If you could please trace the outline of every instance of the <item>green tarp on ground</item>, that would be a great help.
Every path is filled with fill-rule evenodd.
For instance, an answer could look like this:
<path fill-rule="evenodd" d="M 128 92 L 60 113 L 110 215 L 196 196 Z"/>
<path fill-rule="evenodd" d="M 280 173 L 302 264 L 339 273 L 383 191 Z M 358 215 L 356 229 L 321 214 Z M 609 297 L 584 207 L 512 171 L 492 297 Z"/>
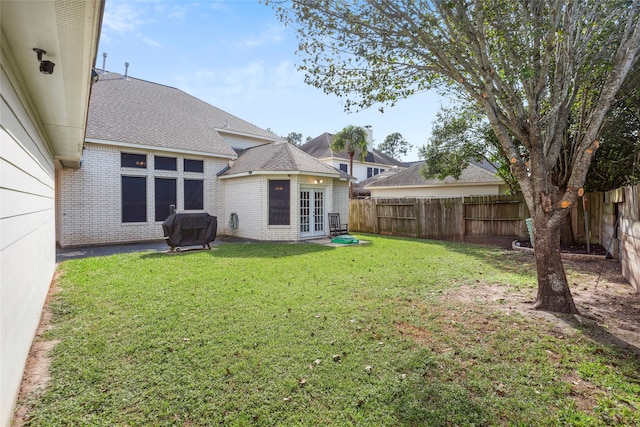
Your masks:
<path fill-rule="evenodd" d="M 331 243 L 346 244 L 356 244 L 360 241 L 356 239 L 352 236 L 348 235 L 341 235 L 334 237 L 331 241 L 333 242 Z"/>

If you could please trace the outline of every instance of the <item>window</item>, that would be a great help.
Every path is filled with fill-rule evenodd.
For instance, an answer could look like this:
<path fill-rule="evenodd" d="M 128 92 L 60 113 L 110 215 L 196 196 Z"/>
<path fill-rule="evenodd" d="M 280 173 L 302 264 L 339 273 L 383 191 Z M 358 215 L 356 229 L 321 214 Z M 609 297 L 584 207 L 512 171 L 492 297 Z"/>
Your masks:
<path fill-rule="evenodd" d="M 195 172 L 202 173 L 203 171 L 203 162 L 202 160 L 198 160 L 184 159 L 184 171 L 187 172 Z"/>
<path fill-rule="evenodd" d="M 146 187 L 146 177 L 121 176 L 121 183 L 122 207 L 122 223 L 141 222 L 147 222 Z"/>
<path fill-rule="evenodd" d="M 347 173 L 348 173 L 348 165 L 343 163 L 340 163 L 339 165 L 339 169 L 344 172 Z"/>
<path fill-rule="evenodd" d="M 171 157 L 155 156 L 155 162 L 154 162 L 156 170 L 171 170 L 173 171 L 177 170 L 177 160 L 175 157 Z"/>
<path fill-rule="evenodd" d="M 290 180 L 269 180 L 269 225 L 290 225 Z"/>
<path fill-rule="evenodd" d="M 379 173 L 379 169 L 378 168 L 374 168 L 373 173 L 374 176 L 378 174 Z"/>
<path fill-rule="evenodd" d="M 171 213 L 170 205 L 176 206 L 176 179 L 159 178 L 155 178 L 155 221 L 164 221 Z"/>
<path fill-rule="evenodd" d="M 369 178 L 373 176 L 373 168 L 369 167 L 367 167 L 367 178 Z"/>
<path fill-rule="evenodd" d="M 382 168 L 380 168 L 379 172 L 382 173 L 386 170 Z"/>
<path fill-rule="evenodd" d="M 147 165 L 147 158 L 146 154 L 121 153 L 121 167 L 137 168 L 141 168 L 146 169 Z"/>
<path fill-rule="evenodd" d="M 185 210 L 203 210 L 203 180 L 192 180 L 184 179 L 184 206 Z"/>

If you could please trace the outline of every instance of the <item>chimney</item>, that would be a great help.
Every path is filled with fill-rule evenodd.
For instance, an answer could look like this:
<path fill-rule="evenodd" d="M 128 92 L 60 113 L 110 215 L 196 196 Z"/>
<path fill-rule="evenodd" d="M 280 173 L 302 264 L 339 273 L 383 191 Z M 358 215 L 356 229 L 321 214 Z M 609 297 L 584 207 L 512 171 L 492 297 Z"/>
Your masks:
<path fill-rule="evenodd" d="M 106 74 L 106 63 L 107 53 L 105 52 L 103 52 L 103 61 L 102 70 L 102 74 Z"/>
<path fill-rule="evenodd" d="M 373 133 L 372 126 L 370 125 L 365 125 L 364 128 L 366 133 L 367 147 L 368 152 L 372 153 L 373 151 Z"/>
<path fill-rule="evenodd" d="M 130 64 L 127 62 L 125 62 L 125 70 L 124 79 L 127 80 L 128 78 L 128 68 Z"/>

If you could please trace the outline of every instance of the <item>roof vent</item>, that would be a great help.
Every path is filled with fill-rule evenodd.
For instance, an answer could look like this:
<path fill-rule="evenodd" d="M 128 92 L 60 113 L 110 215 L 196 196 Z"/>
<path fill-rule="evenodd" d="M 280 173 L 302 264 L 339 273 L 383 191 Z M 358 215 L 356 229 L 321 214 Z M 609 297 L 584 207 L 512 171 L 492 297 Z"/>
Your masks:
<path fill-rule="evenodd" d="M 125 62 L 125 69 L 124 80 L 128 80 L 128 68 L 130 64 L 127 62 Z"/>
<path fill-rule="evenodd" d="M 102 74 L 106 74 L 106 63 L 107 53 L 105 52 L 103 52 L 102 56 L 103 56 L 102 73 Z"/>

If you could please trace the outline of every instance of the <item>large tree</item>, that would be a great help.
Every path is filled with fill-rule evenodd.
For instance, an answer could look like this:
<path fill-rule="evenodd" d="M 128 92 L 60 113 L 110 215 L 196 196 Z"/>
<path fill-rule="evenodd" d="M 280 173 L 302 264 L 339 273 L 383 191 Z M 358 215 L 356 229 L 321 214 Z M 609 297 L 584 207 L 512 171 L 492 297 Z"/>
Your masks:
<path fill-rule="evenodd" d="M 391 103 L 429 88 L 440 87 L 453 92 L 460 91 L 482 106 L 517 179 L 533 219 L 538 287 L 535 308 L 568 313 L 577 312 L 569 289 L 560 254 L 559 226 L 581 193 L 592 157 L 599 145 L 598 137 L 603 120 L 628 72 L 638 57 L 640 42 L 639 0 L 370 0 L 293 0 L 278 5 L 277 9 L 283 21 L 296 28 L 299 39 L 298 50 L 303 59 L 301 66 L 307 82 L 328 92 L 346 96 L 345 107 L 365 108 L 378 103 Z M 566 159 L 568 176 L 565 190 L 561 191 L 552 179 L 554 169 Z M 569 115 L 580 111 L 579 127 L 573 130 L 575 137 L 567 140 Z M 573 158 L 562 158 L 563 144 L 572 143 Z"/>

